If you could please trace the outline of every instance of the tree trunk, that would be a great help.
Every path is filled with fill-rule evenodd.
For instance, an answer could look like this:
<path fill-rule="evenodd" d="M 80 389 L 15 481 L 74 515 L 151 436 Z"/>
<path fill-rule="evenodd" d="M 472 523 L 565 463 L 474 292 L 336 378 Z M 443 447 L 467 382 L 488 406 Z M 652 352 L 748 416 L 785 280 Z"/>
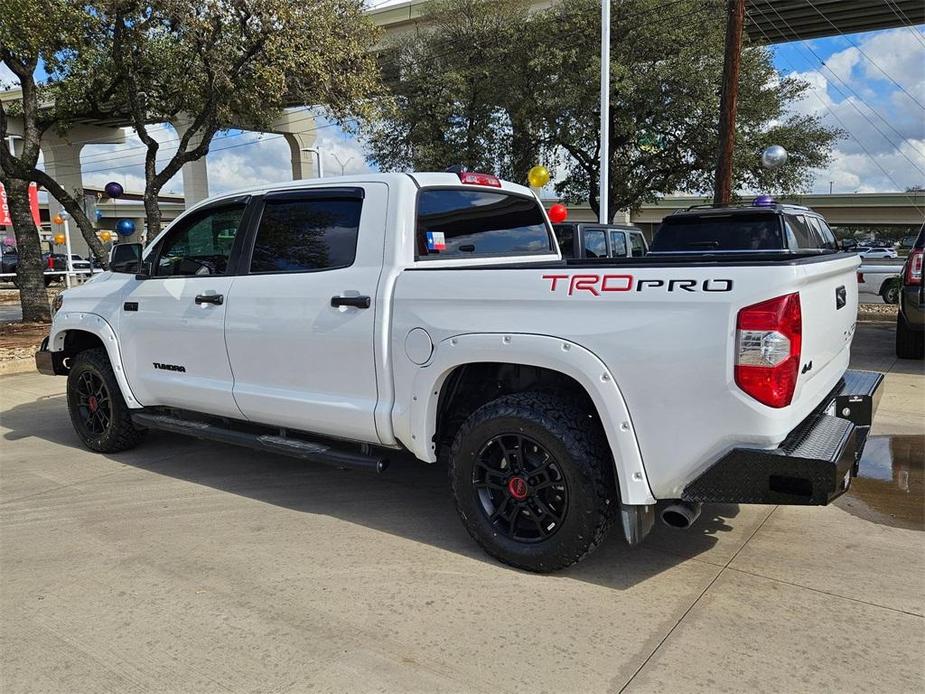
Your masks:
<path fill-rule="evenodd" d="M 161 230 L 161 213 L 159 205 L 159 190 L 155 190 L 150 184 L 146 184 L 146 189 L 144 193 L 144 204 L 146 215 L 146 222 L 147 228 L 145 234 L 145 238 L 146 242 L 156 237 Z"/>
<path fill-rule="evenodd" d="M 18 254 L 17 279 L 24 322 L 49 322 L 51 317 L 44 277 L 44 266 L 39 235 L 32 216 L 28 193 L 29 182 L 18 179 L 8 178 L 3 182 L 7 192 L 8 206 L 16 240 Z"/>

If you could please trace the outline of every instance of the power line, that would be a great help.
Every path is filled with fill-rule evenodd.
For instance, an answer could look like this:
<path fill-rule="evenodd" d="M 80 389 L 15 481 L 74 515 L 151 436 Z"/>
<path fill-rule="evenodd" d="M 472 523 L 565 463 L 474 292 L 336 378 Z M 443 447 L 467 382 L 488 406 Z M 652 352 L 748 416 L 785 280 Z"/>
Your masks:
<path fill-rule="evenodd" d="M 890 173 L 886 171 L 876 158 L 873 156 L 860 139 L 848 128 L 837 114 L 833 110 L 826 101 L 819 96 L 815 91 L 811 92 L 847 134 L 854 138 L 858 145 L 864 153 L 871 161 L 884 175 L 893 185 L 898 190 L 901 188 L 897 182 Z M 913 205 L 916 209 L 922 211 L 916 204 L 916 200 L 907 194 L 903 194 Z M 770 39 L 763 29 L 755 22 L 756 25 L 766 40 L 770 41 Z M 758 12 L 762 15 L 762 19 L 769 20 L 759 8 Z M 795 73 L 799 71 L 790 63 L 791 70 Z M 747 15 L 753 14 L 746 10 Z"/>
<path fill-rule="evenodd" d="M 871 57 L 858 45 L 844 34 L 835 24 L 830 21 L 826 15 L 821 12 L 811 0 L 805 1 L 833 28 L 854 47 L 873 65 L 885 76 L 891 81 L 907 96 L 921 108 L 925 111 L 925 106 L 920 102 L 911 94 L 895 79 L 888 73 Z"/>

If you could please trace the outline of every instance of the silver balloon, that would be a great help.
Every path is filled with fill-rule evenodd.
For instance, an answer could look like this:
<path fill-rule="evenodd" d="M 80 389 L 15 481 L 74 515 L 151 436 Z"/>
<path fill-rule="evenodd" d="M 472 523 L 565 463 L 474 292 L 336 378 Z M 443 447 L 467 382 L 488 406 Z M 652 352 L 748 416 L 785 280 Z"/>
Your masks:
<path fill-rule="evenodd" d="M 775 169 L 780 167 L 785 164 L 788 158 L 788 153 L 781 145 L 773 145 L 766 148 L 761 155 L 761 161 L 763 166 L 768 169 Z"/>

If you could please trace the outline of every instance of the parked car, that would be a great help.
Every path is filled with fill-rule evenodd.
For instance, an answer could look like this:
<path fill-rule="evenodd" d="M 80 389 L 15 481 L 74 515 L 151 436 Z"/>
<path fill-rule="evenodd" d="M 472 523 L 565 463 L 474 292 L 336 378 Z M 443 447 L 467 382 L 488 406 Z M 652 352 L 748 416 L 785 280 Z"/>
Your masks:
<path fill-rule="evenodd" d="M 664 218 L 650 245 L 650 254 L 661 254 L 772 252 L 799 253 L 812 252 L 835 252 L 840 249 L 836 238 L 823 217 L 808 207 L 787 204 L 771 203 L 762 205 L 693 206 Z"/>
<path fill-rule="evenodd" d="M 92 265 L 90 261 L 77 254 L 71 254 L 71 269 L 76 272 L 82 275 L 87 274 L 91 274 L 92 270 Z"/>
<path fill-rule="evenodd" d="M 899 309 L 897 317 L 896 346 L 897 357 L 905 359 L 922 359 L 925 354 L 925 294 L 923 294 L 923 252 L 925 252 L 925 227 L 924 224 L 902 268 L 902 286 L 899 296 Z"/>
<path fill-rule="evenodd" d="M 863 259 L 892 258 L 897 258 L 898 255 L 895 249 L 883 247 L 868 247 L 858 246 L 852 251 L 858 253 Z"/>
<path fill-rule="evenodd" d="M 0 255 L 0 273 L 15 273 L 18 262 L 18 252 L 14 249 L 6 249 Z M 11 278 L 4 278 L 3 281 L 7 281 Z"/>
<path fill-rule="evenodd" d="M 552 225 L 562 257 L 568 258 L 596 258 L 641 257 L 647 254 L 648 248 L 644 235 L 639 228 L 631 225 L 614 225 L 580 222 L 566 222 Z"/>
<path fill-rule="evenodd" d="M 408 451 L 423 462 L 445 462 L 460 519 L 476 542 L 504 563 L 539 572 L 570 566 L 598 546 L 617 517 L 630 544 L 640 543 L 652 527 L 660 499 L 663 522 L 683 529 L 697 518 L 701 502 L 825 505 L 848 489 L 876 406 L 881 374 L 847 370 L 857 311 L 857 256 L 796 249 L 791 253 L 732 253 L 722 258 L 687 255 L 563 260 L 542 204 L 530 190 L 483 173 L 368 174 L 291 182 L 205 200 L 176 219 L 143 251 L 139 244 L 118 244 L 111 253 L 111 272 L 64 292 L 55 302 L 53 324 L 35 359 L 41 373 L 67 375 L 67 406 L 78 437 L 92 450 L 111 454 L 138 445 L 151 428 L 370 471 L 382 471 L 391 452 Z"/>
<path fill-rule="evenodd" d="M 858 282 L 859 300 L 869 302 L 876 297 L 881 298 L 885 304 L 898 304 L 901 285 L 901 272 L 899 267 L 895 265 L 884 265 L 862 264 L 857 272 Z"/>

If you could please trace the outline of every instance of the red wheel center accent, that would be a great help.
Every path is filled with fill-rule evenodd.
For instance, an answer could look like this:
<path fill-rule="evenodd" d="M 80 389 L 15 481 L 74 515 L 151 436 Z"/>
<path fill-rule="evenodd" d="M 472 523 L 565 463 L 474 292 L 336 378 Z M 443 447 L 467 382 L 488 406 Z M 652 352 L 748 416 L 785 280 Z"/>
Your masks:
<path fill-rule="evenodd" d="M 521 477 L 516 476 L 509 479 L 507 487 L 509 492 L 514 499 L 519 501 L 525 499 L 528 494 L 528 487 L 526 481 Z"/>
<path fill-rule="evenodd" d="M 98 408 L 98 401 L 96 396 L 90 396 L 88 402 L 89 408 L 91 412 L 95 413 Z"/>

